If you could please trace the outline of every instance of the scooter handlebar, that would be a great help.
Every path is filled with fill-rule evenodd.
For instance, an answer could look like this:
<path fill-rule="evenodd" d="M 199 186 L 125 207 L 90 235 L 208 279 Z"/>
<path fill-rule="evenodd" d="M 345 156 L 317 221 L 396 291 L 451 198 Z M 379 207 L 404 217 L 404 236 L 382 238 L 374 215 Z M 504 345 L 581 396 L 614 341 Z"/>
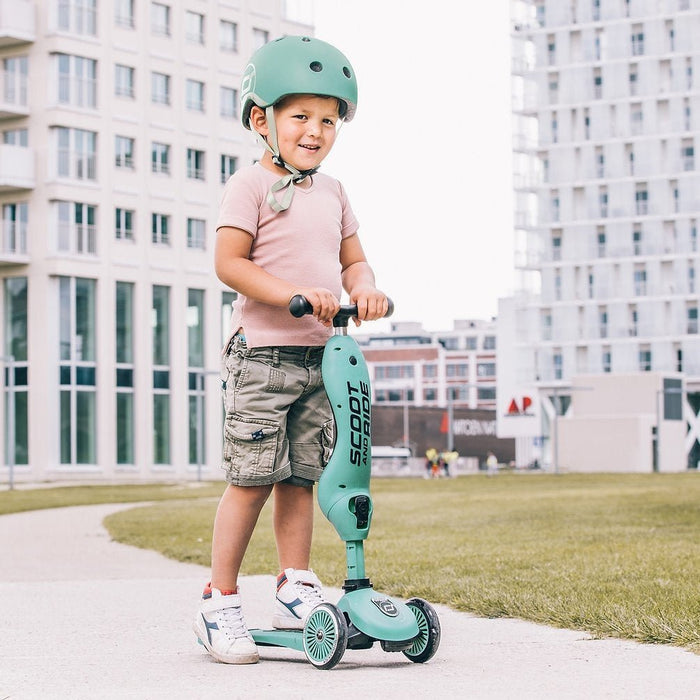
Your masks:
<path fill-rule="evenodd" d="M 301 318 L 305 315 L 313 313 L 313 307 L 309 301 L 302 295 L 296 295 L 289 301 L 289 310 L 292 315 L 297 318 Z M 356 303 L 351 305 L 341 305 L 340 309 L 336 317 L 341 316 L 347 319 L 357 316 L 358 311 Z M 394 304 L 392 300 L 388 298 L 388 308 L 387 313 L 383 316 L 386 318 L 390 317 L 394 311 Z"/>

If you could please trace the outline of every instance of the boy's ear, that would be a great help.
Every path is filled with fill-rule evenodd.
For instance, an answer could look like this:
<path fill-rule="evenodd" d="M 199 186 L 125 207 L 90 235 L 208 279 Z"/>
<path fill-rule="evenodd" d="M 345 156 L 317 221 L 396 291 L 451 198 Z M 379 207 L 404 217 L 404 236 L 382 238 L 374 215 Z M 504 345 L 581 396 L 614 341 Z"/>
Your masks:
<path fill-rule="evenodd" d="M 263 136 L 267 136 L 269 134 L 269 130 L 265 110 L 256 105 L 252 107 L 250 114 L 250 121 L 251 125 L 257 132 Z"/>

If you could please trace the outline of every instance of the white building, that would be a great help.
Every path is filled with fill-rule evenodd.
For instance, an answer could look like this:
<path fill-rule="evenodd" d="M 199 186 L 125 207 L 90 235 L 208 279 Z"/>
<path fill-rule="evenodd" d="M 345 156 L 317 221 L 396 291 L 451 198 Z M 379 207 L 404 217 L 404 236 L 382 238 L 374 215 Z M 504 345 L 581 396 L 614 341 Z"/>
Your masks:
<path fill-rule="evenodd" d="M 311 26 L 293 21 L 287 8 L 304 9 L 304 3 L 273 0 L 0 0 L 0 204 L 2 208 L 2 236 L 0 240 L 0 338 L 4 365 L 0 477 L 28 481 L 86 478 L 193 478 L 210 464 L 208 476 L 217 478 L 222 429 L 218 371 L 218 353 L 234 296 L 213 274 L 214 221 L 224 180 L 239 166 L 253 162 L 260 150 L 238 121 L 238 85 L 247 58 L 263 42 L 284 34 L 310 33 Z"/>
<path fill-rule="evenodd" d="M 537 457 L 552 463 L 552 418 L 577 400 L 572 381 L 585 375 L 655 373 L 659 376 L 654 394 L 657 405 L 666 398 L 664 379 L 680 378 L 685 388 L 683 416 L 689 427 L 683 448 L 688 461 L 676 468 L 695 467 L 700 456 L 698 412 L 700 408 L 700 336 L 698 332 L 699 273 L 698 226 L 700 219 L 700 159 L 696 153 L 700 127 L 700 0 L 513 0 L 512 7 L 514 138 L 514 171 L 516 195 L 516 265 L 522 273 L 522 294 L 502 302 L 499 312 L 499 416 L 503 418 L 513 395 L 534 395 L 543 409 L 543 416 L 522 416 L 531 420 L 519 443 L 522 462 Z M 646 410 L 655 414 L 653 399 Z"/>

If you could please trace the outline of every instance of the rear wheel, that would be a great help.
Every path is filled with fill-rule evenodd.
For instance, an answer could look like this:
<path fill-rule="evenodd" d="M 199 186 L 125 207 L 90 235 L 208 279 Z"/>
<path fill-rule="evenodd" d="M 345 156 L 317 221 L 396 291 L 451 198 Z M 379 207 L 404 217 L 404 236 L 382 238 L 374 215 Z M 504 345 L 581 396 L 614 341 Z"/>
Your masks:
<path fill-rule="evenodd" d="M 415 663 L 424 663 L 434 656 L 439 646 L 441 634 L 440 622 L 437 614 L 433 607 L 425 600 L 418 598 L 409 599 L 406 604 L 413 613 L 418 624 L 419 632 L 410 648 L 403 651 L 404 655 Z"/>
<path fill-rule="evenodd" d="M 306 621 L 303 631 L 303 646 L 308 661 L 318 669 L 331 669 L 340 661 L 347 647 L 348 635 L 348 628 L 344 615 L 336 606 L 329 603 L 322 603 L 313 610 Z"/>

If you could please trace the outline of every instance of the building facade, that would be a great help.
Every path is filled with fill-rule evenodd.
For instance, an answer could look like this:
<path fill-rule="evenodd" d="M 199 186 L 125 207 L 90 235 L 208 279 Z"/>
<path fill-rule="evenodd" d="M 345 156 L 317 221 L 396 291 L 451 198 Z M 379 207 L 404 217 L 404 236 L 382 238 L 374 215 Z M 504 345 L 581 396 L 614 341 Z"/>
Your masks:
<path fill-rule="evenodd" d="M 698 413 L 700 406 L 700 336 L 698 332 L 700 253 L 697 245 L 700 216 L 700 159 L 696 153 L 700 130 L 700 2 L 696 0 L 519 0 L 512 2 L 512 54 L 516 212 L 516 263 L 521 275 L 521 294 L 502 302 L 499 312 L 499 368 L 510 367 L 499 380 L 499 413 L 507 411 L 500 399 L 530 392 L 540 400 L 544 416 L 535 439 L 551 455 L 552 420 L 570 406 L 572 379 L 586 375 L 648 373 L 680 378 L 684 387 L 685 452 L 688 466 L 695 467 L 700 456 Z M 531 435 L 519 445 L 525 460 L 532 451 Z"/>
<path fill-rule="evenodd" d="M 0 0 L 0 96 L 0 205 L 3 209 L 0 248 L 0 294 L 3 377 L 1 479 L 27 480 L 193 478 L 209 468 L 208 477 L 218 477 L 221 431 L 218 356 L 235 294 L 220 283 L 213 273 L 214 222 L 224 181 L 238 168 L 259 158 L 259 149 L 238 120 L 238 86 L 247 58 L 259 46 L 278 35 L 310 33 L 311 25 L 293 19 L 304 4 L 269 0 Z"/>

